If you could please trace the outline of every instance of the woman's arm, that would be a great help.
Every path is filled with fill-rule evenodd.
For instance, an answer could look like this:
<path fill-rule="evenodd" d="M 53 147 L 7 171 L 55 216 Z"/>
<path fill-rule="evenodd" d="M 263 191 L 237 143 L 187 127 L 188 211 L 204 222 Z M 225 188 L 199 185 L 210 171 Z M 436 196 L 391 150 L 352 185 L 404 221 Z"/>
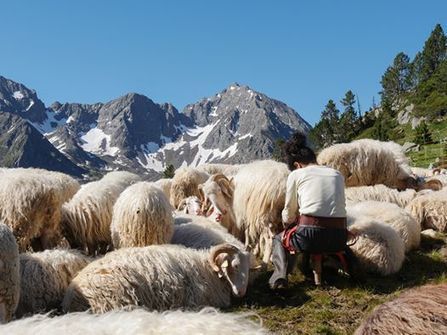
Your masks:
<path fill-rule="evenodd" d="M 297 193 L 296 181 L 292 172 L 289 176 L 287 181 L 286 192 L 285 206 L 282 212 L 282 219 L 285 224 L 289 224 L 293 223 L 296 219 L 297 212 L 298 208 Z"/>

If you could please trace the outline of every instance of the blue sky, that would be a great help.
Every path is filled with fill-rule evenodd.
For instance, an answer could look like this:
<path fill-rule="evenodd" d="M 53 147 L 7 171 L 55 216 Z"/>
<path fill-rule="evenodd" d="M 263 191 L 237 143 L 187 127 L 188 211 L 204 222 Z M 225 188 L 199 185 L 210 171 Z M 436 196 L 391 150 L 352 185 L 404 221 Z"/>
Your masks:
<path fill-rule="evenodd" d="M 91 103 L 110 100 L 128 92 L 141 92 L 157 102 L 171 102 L 180 110 L 187 104 L 217 93 L 234 81 L 242 83 L 290 105 L 312 124 L 316 122 L 328 99 L 340 100 L 349 88 L 358 95 L 363 110 L 371 105 L 372 98 L 380 89 L 380 77 L 399 51 L 404 51 L 412 57 L 420 49 L 436 23 L 442 23 L 444 30 L 447 17 L 447 0 L 410 1 L 392 0 L 359 1 L 227 0 L 100 1 L 88 0 L 64 1 L 56 0 L 22 1 L 0 0 L 0 75 L 21 82 L 37 91 L 40 98 L 48 105 L 55 101 Z"/>

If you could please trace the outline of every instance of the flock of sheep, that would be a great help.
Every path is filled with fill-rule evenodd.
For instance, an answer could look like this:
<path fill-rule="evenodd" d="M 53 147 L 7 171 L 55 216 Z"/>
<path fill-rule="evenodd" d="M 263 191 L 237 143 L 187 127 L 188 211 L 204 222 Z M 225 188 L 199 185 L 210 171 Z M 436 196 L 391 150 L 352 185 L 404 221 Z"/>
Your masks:
<path fill-rule="evenodd" d="M 285 164 L 269 160 L 239 165 L 207 164 L 194 168 L 181 168 L 176 171 L 174 178 L 148 182 L 129 172 L 110 172 L 99 180 L 82 185 L 65 174 L 38 169 L 0 169 L 0 322 L 14 321 L 0 327 L 0 333 L 17 334 L 39 334 L 38 330 L 51 335 L 61 323 L 70 329 L 83 329 L 78 333 L 87 334 L 103 331 L 108 334 L 120 333 L 117 325 L 124 324 L 128 334 L 145 333 L 139 330 L 150 328 L 151 334 L 211 334 L 214 328 L 222 333 L 249 334 L 264 334 L 268 332 L 245 315 L 221 313 L 214 309 L 231 306 L 231 296 L 243 297 L 255 274 L 270 262 L 273 236 L 284 229 L 280 214 L 284 206 L 286 183 L 289 172 Z M 393 274 L 400 270 L 407 252 L 418 248 L 423 229 L 447 232 L 447 177 L 441 170 L 437 176 L 428 170 L 411 170 L 400 146 L 394 143 L 369 140 L 360 140 L 347 144 L 338 144 L 323 150 L 318 157 L 318 163 L 338 169 L 345 176 L 348 229 L 357 235 L 357 240 L 351 247 L 364 271 L 381 275 Z M 356 334 L 371 334 L 387 326 L 380 322 L 386 313 L 389 325 L 404 315 L 392 302 L 377 309 L 358 330 Z M 445 299 L 438 303 L 439 317 L 447 320 Z M 433 327 L 445 333 L 447 328 L 433 320 L 423 327 Z M 420 309 L 416 299 L 406 299 L 407 309 Z M 53 317 L 41 314 L 52 310 L 70 314 Z M 428 286 L 428 292 L 446 289 L 444 285 Z M 423 288 L 415 292 L 420 296 Z"/>

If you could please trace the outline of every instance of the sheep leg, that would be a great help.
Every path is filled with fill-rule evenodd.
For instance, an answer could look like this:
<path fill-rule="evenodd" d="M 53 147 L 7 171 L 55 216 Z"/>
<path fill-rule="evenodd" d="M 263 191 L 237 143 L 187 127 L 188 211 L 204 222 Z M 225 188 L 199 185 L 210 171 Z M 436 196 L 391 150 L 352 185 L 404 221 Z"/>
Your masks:
<path fill-rule="evenodd" d="M 314 254 L 316 255 L 311 255 L 312 261 L 313 270 L 315 285 L 320 286 L 321 284 L 322 264 L 322 255 L 320 254 Z"/>
<path fill-rule="evenodd" d="M 268 264 L 271 260 L 272 251 L 273 243 L 272 245 L 274 235 L 272 231 L 272 225 L 269 225 L 269 228 L 266 230 L 266 234 L 262 234 L 264 235 L 265 243 L 264 249 L 263 262 L 264 264 Z"/>

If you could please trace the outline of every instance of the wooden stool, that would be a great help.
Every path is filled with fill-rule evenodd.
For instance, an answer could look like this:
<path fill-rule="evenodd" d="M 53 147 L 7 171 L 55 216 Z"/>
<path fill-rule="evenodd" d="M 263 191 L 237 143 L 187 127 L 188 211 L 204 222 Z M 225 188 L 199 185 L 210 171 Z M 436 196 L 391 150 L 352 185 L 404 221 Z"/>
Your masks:
<path fill-rule="evenodd" d="M 311 254 L 310 256 L 312 261 L 312 265 L 315 285 L 320 286 L 321 284 L 322 264 L 322 260 L 324 256 L 332 255 L 336 255 L 338 258 L 342 266 L 344 271 L 348 273 L 348 264 L 345 256 L 345 252 L 343 251 L 338 251 L 340 252 L 331 253 Z"/>

